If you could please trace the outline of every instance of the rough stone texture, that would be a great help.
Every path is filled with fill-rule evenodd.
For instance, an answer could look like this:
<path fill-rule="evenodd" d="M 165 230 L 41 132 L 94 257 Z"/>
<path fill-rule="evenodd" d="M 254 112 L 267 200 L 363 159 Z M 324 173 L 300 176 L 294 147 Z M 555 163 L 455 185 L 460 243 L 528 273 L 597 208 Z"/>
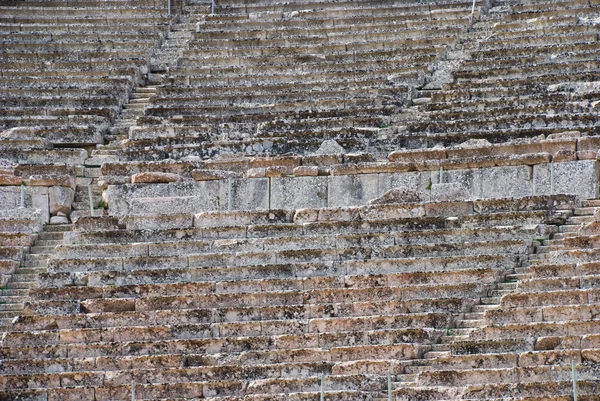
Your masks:
<path fill-rule="evenodd" d="M 59 212 L 66 213 L 64 214 L 69 215 L 72 209 L 72 204 L 74 200 L 75 195 L 75 191 L 73 189 L 61 186 L 55 186 L 48 188 L 49 210 L 50 214 L 55 215 Z"/>
<path fill-rule="evenodd" d="M 328 194 L 327 177 L 299 177 L 293 178 L 282 177 L 280 178 L 271 178 L 271 208 L 313 208 L 326 207 L 328 204 Z"/>
<path fill-rule="evenodd" d="M 394 188 L 387 191 L 380 197 L 369 201 L 369 204 L 377 205 L 378 204 L 388 204 L 407 203 L 411 203 L 420 202 L 423 200 L 419 193 L 407 187 L 397 187 L 399 188 Z"/>
<path fill-rule="evenodd" d="M 431 191 L 431 201 L 453 201 L 468 200 L 470 199 L 470 195 L 467 189 L 460 183 L 441 183 L 437 184 L 432 184 Z"/>
<path fill-rule="evenodd" d="M 177 174 L 172 173 L 156 172 L 145 172 L 132 175 L 131 180 L 132 184 L 149 183 L 166 183 L 183 181 L 183 177 Z"/>

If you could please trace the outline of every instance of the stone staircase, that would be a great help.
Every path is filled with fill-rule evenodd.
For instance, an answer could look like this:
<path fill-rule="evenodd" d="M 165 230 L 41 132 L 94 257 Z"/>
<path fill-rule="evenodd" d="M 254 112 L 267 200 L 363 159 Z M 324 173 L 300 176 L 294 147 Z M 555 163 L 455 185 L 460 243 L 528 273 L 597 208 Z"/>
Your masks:
<path fill-rule="evenodd" d="M 446 328 L 446 334 L 441 337 L 439 343 L 431 345 L 431 350 L 423 354 L 423 359 L 412 360 L 409 365 L 405 367 L 405 374 L 396 375 L 393 388 L 398 389 L 404 387 L 417 387 L 419 374 L 430 369 L 436 358 L 452 357 L 451 348 L 452 344 L 470 339 L 470 334 L 477 329 L 485 326 L 485 312 L 500 308 L 501 300 L 503 296 L 516 293 L 519 281 L 531 277 L 529 266 L 530 262 L 537 259 L 549 250 L 550 245 L 546 245 L 549 241 L 554 241 L 552 247 L 556 247 L 555 243 L 561 239 L 542 239 L 534 241 L 531 254 L 521 261 L 520 266 L 505 275 L 503 281 L 496 284 L 494 289 L 489 290 L 487 296 L 480 298 L 479 303 L 472 306 L 470 311 L 457 315 L 453 327 Z M 582 202 L 582 207 L 571 210 L 560 210 L 555 214 L 565 219 L 565 223 L 558 227 L 558 232 L 574 232 L 583 223 L 592 221 L 591 217 L 596 210 L 595 206 L 600 207 L 600 200 L 588 200 Z"/>
<path fill-rule="evenodd" d="M 63 236 L 65 232 L 71 231 L 72 226 L 69 223 L 64 225 L 44 225 L 44 231 L 39 234 L 34 243 L 30 248 L 20 266 L 12 276 L 6 287 L 0 289 L 0 331 L 4 331 L 11 323 L 13 319 L 20 314 L 24 307 L 24 303 L 29 297 L 29 289 L 38 287 L 38 274 L 46 271 L 48 258 L 55 252 L 55 247 L 63 242 Z"/>

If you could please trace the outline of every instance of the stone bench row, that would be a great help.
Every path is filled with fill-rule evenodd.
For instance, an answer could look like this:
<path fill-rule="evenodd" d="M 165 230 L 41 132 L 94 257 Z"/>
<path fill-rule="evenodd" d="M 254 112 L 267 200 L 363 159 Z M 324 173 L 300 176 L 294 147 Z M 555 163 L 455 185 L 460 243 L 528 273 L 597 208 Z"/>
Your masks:
<path fill-rule="evenodd" d="M 510 241 L 515 241 L 513 245 L 528 245 L 527 238 L 540 238 L 546 227 L 529 226 L 529 227 L 512 227 L 507 230 L 484 229 L 472 230 L 454 230 L 426 232 L 413 235 L 416 233 L 386 233 L 366 235 L 339 234 L 331 238 L 294 236 L 286 238 L 268 238 L 224 240 L 193 240 L 141 243 L 119 244 L 85 244 L 61 245 L 56 248 L 56 256 L 71 258 L 96 256 L 100 257 L 163 256 L 172 256 L 179 255 L 183 252 L 194 254 L 224 251 L 233 252 L 252 252 L 295 251 L 306 249 L 337 249 L 341 256 L 343 250 L 348 250 L 354 247 L 366 249 L 370 247 L 395 247 L 398 251 L 404 247 L 414 249 L 415 255 L 435 246 L 440 246 L 439 252 L 448 252 L 454 248 L 459 251 L 461 243 L 468 243 L 476 247 L 485 248 L 485 243 L 489 241 L 490 247 L 506 245 L 510 249 Z M 372 254 L 378 254 L 381 250 L 377 249 Z M 529 233 L 529 237 L 522 237 Z M 473 250 L 474 253 L 482 250 Z"/>
<path fill-rule="evenodd" d="M 427 11 L 422 13 L 416 12 L 405 12 L 401 10 L 395 10 L 400 11 L 396 14 L 365 16 L 357 15 L 339 16 L 332 18 L 297 18 L 291 19 L 273 18 L 249 19 L 240 20 L 236 19 L 231 20 L 224 16 L 213 17 L 207 16 L 196 24 L 196 33 L 219 32 L 224 30 L 241 35 L 245 32 L 249 33 L 258 30 L 272 31 L 314 28 L 321 29 L 339 27 L 367 26 L 372 25 L 392 24 L 397 27 L 406 29 L 420 27 L 426 28 L 442 24 L 464 26 L 468 25 L 468 14 L 463 11 L 451 12 L 445 11 L 443 14 L 439 12 L 431 13 Z M 310 17 L 310 13 L 305 16 Z"/>
<path fill-rule="evenodd" d="M 260 265 L 241 267 L 229 267 L 225 266 L 193 268 L 186 266 L 162 266 L 153 269 L 149 267 L 126 271 L 119 267 L 107 268 L 103 270 L 98 269 L 85 272 L 83 267 L 75 268 L 75 272 L 52 273 L 41 273 L 40 278 L 44 286 L 57 287 L 76 285 L 127 285 L 166 284 L 180 282 L 213 281 L 251 279 L 292 279 L 296 278 L 372 274 L 407 273 L 423 271 L 428 272 L 440 270 L 442 264 L 446 264 L 445 270 L 453 270 L 491 268 L 502 270 L 515 268 L 517 257 L 493 255 L 416 259 L 353 260 L 334 263 L 299 263 L 295 265 Z"/>
<path fill-rule="evenodd" d="M 251 289 L 257 294 L 276 291 L 300 291 L 358 289 L 427 285 L 431 286 L 455 283 L 469 283 L 492 284 L 502 278 L 502 271 L 491 267 L 450 270 L 441 269 L 423 272 L 419 271 L 399 273 L 375 274 L 369 276 L 345 275 L 279 278 L 247 278 L 237 281 L 214 281 L 178 282 L 162 284 L 156 283 L 136 286 L 128 285 L 95 286 L 89 285 L 85 286 L 45 287 L 30 289 L 31 300 L 52 301 L 73 301 L 129 298 L 130 299 L 163 296 L 196 296 L 200 294 L 232 294 Z M 404 312 L 419 310 L 419 305 L 428 305 L 426 300 L 405 304 L 412 306 Z M 25 327 L 26 319 L 36 319 L 36 317 L 21 316 L 22 322 L 14 328 Z M 455 300 L 454 306 L 448 302 L 447 307 L 450 309 L 462 304 L 460 300 Z M 433 301 L 431 305 L 435 305 L 437 301 Z M 47 274 L 44 278 L 52 277 Z"/>
<path fill-rule="evenodd" d="M 342 14 L 362 12 L 365 13 L 380 13 L 385 12 L 390 9 L 419 10 L 430 10 L 430 6 L 437 10 L 449 10 L 458 9 L 464 12 L 470 4 L 458 1 L 450 3 L 438 3 L 432 6 L 423 4 L 417 4 L 403 5 L 375 2 L 361 3 L 359 8 L 356 3 L 345 4 L 337 2 L 323 3 L 319 3 L 309 7 L 305 4 L 296 3 L 276 4 L 271 5 L 261 4 L 245 5 L 237 7 L 233 6 L 222 9 L 218 14 L 224 14 L 227 16 L 250 15 L 278 15 L 289 16 L 293 18 L 298 15 L 302 16 L 306 13 L 314 14 L 318 13 L 328 15 Z M 292 14 L 295 10 L 299 14 Z M 479 2 L 480 7 L 483 3 Z"/>
<path fill-rule="evenodd" d="M 462 244 L 394 245 L 376 244 L 348 244 L 340 248 L 313 247 L 308 243 L 309 249 L 301 246 L 282 250 L 278 247 L 274 250 L 261 251 L 240 249 L 235 247 L 226 251 L 203 249 L 193 242 L 180 247 L 164 247 L 155 255 L 148 256 L 148 246 L 122 245 L 95 245 L 97 252 L 90 252 L 90 249 L 80 245 L 58 247 L 56 256 L 53 256 L 49 263 L 49 271 L 71 271 L 80 260 L 83 270 L 87 264 L 99 268 L 104 265 L 115 266 L 121 265 L 123 269 L 136 270 L 147 263 L 151 265 L 164 261 L 165 265 L 173 267 L 169 262 L 173 262 L 178 268 L 182 262 L 181 258 L 188 258 L 187 264 L 191 267 L 241 266 L 254 265 L 258 263 L 271 264 L 282 264 L 300 262 L 317 262 L 373 259 L 456 256 L 458 255 L 469 256 L 492 254 L 528 254 L 531 250 L 531 240 L 507 240 L 495 242 L 469 242 Z M 177 262 L 168 258 L 177 257 Z M 118 259 L 127 258 L 127 262 Z M 99 261 L 98 265 L 92 261 Z"/>

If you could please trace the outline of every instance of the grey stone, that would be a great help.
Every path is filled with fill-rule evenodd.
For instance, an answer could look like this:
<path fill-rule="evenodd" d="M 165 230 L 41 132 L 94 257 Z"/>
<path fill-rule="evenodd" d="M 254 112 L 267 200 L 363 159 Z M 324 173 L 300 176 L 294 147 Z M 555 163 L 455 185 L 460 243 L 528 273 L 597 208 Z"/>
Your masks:
<path fill-rule="evenodd" d="M 377 174 L 364 174 L 360 175 L 355 175 L 333 176 L 328 177 L 328 207 L 337 207 L 363 205 L 378 195 L 378 178 Z"/>
<path fill-rule="evenodd" d="M 482 187 L 481 198 L 499 198 L 518 197 L 531 196 L 533 191 L 532 178 L 532 167 L 528 166 L 504 166 L 482 169 L 481 173 Z"/>
<path fill-rule="evenodd" d="M 431 193 L 431 201 L 462 201 L 470 199 L 470 194 L 468 190 L 460 183 L 456 182 L 446 183 L 432 184 Z"/>
<path fill-rule="evenodd" d="M 68 218 L 63 216 L 54 216 L 50 218 L 50 224 L 68 224 L 69 222 Z"/>
<path fill-rule="evenodd" d="M 317 151 L 315 151 L 315 154 L 325 154 L 342 155 L 346 153 L 345 149 L 341 146 L 334 140 L 324 140 Z"/>
<path fill-rule="evenodd" d="M 53 186 L 48 189 L 49 197 L 49 207 L 51 215 L 56 215 L 60 211 L 67 215 L 70 214 L 73 201 L 74 201 L 75 191 L 70 188 L 59 186 Z"/>
<path fill-rule="evenodd" d="M 368 203 L 372 205 L 383 204 L 411 203 L 415 203 L 423 201 L 423 196 L 416 191 L 404 186 L 391 189 L 386 192 L 380 197 L 370 200 Z"/>
<path fill-rule="evenodd" d="M 432 180 L 432 176 L 438 176 L 437 172 L 424 171 L 422 172 L 413 172 L 395 173 L 391 174 L 387 173 L 379 174 L 379 196 L 382 196 L 386 192 L 394 188 L 405 187 L 415 191 L 419 198 L 425 201 L 429 200 L 430 192 L 430 187 Z"/>
<path fill-rule="evenodd" d="M 327 177 L 275 177 L 271 179 L 271 208 L 291 209 L 304 208 L 318 208 L 327 207 L 328 198 Z"/>
<path fill-rule="evenodd" d="M 228 179 L 220 181 L 219 202 L 220 210 L 246 210 L 269 209 L 269 178 L 258 178 L 256 179 Z"/>

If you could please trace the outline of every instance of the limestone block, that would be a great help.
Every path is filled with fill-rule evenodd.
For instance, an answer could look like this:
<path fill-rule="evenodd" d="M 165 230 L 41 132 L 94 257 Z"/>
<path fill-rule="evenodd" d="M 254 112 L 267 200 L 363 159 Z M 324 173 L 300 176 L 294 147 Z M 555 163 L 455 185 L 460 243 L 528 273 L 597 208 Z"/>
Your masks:
<path fill-rule="evenodd" d="M 532 185 L 532 167 L 526 166 L 501 166 L 503 167 L 486 168 L 481 170 L 481 198 L 497 198 L 520 197 L 530 196 L 533 194 Z"/>
<path fill-rule="evenodd" d="M 42 219 L 43 219 L 44 223 L 48 223 L 50 218 L 49 188 L 43 187 L 27 187 L 26 191 L 31 198 L 33 208 L 40 210 Z"/>
<path fill-rule="evenodd" d="M 269 178 L 260 178 L 256 179 L 230 179 L 219 181 L 219 206 L 221 210 L 265 210 L 269 209 Z"/>
<path fill-rule="evenodd" d="M 316 208 L 327 207 L 328 196 L 327 177 L 275 177 L 271 179 L 271 208 L 280 209 Z"/>
<path fill-rule="evenodd" d="M 7 186 L 0 188 L 0 210 L 5 210 L 16 209 L 21 206 L 21 188 L 16 186 Z M 31 205 L 31 198 L 26 199 L 26 207 L 27 204 Z"/>
<path fill-rule="evenodd" d="M 73 189 L 61 186 L 53 186 L 48 189 L 49 199 L 49 207 L 51 215 L 56 215 L 59 211 L 64 213 L 68 215 L 71 211 L 71 207 L 74 200 L 75 195 L 75 191 Z"/>
<path fill-rule="evenodd" d="M 114 230 L 118 229 L 118 219 L 114 217 L 104 216 L 82 216 L 77 219 L 74 224 L 74 231 L 105 231 Z"/>
<path fill-rule="evenodd" d="M 378 175 L 374 174 L 362 174 L 358 175 L 332 176 L 328 177 L 328 207 L 338 207 L 362 205 L 366 204 L 370 200 L 378 197 Z"/>
<path fill-rule="evenodd" d="M 378 196 L 382 195 L 386 192 L 394 188 L 405 187 L 414 191 L 418 194 L 419 198 L 426 201 L 429 200 L 431 180 L 432 173 L 428 171 L 423 171 L 421 172 L 410 172 L 388 173 L 383 173 L 379 174 L 379 191 Z"/>
<path fill-rule="evenodd" d="M 21 177 L 10 175 L 0 175 L 0 186 L 19 186 L 22 184 L 23 180 Z"/>
<path fill-rule="evenodd" d="M 431 201 L 464 201 L 470 199 L 470 195 L 468 190 L 461 183 L 455 182 L 449 183 L 443 183 L 433 184 L 431 188 Z"/>
<path fill-rule="evenodd" d="M 319 168 L 316 166 L 299 166 L 293 169 L 293 175 L 297 177 L 306 176 L 317 176 L 319 172 Z"/>
<path fill-rule="evenodd" d="M 577 161 L 558 163 L 554 163 L 553 186 L 553 193 L 570 194 L 574 194 L 578 196 L 582 199 L 590 199 L 598 197 L 598 181 L 599 177 L 598 170 L 598 162 L 594 160 L 584 160 L 582 161 Z"/>
<path fill-rule="evenodd" d="M 132 184 L 147 183 L 163 183 L 178 182 L 183 181 L 183 177 L 179 175 L 174 173 L 158 172 L 141 172 L 143 173 L 138 173 L 131 176 L 131 180 Z"/>
<path fill-rule="evenodd" d="M 48 187 L 55 186 L 61 186 L 70 188 L 75 189 L 76 184 L 75 180 L 73 176 L 65 175 L 43 174 L 31 175 L 27 181 L 27 186 L 44 186 Z"/>

